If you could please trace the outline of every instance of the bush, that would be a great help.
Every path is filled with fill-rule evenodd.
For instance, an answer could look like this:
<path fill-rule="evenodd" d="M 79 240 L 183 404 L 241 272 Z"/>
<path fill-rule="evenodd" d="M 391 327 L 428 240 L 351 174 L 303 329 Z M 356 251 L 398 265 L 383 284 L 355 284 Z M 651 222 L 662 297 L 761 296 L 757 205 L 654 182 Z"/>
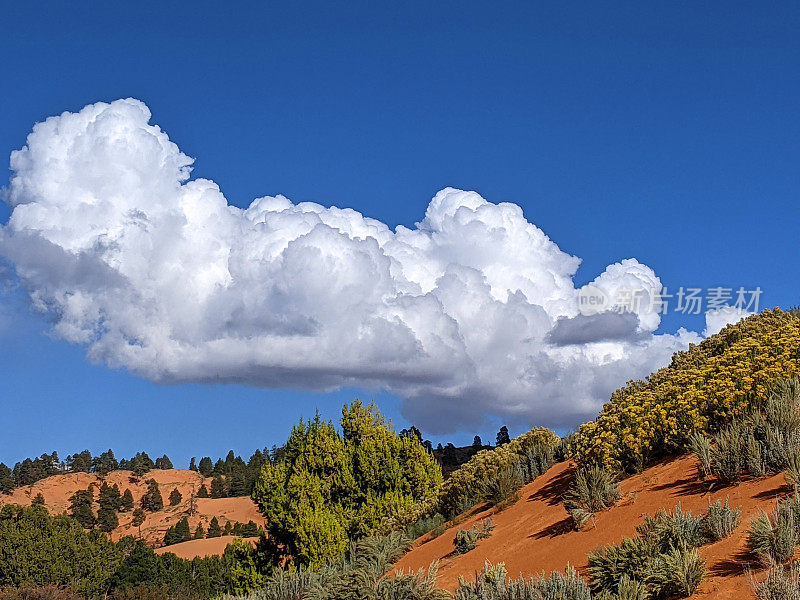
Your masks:
<path fill-rule="evenodd" d="M 455 596 L 455 600 L 592 600 L 590 588 L 572 567 L 567 567 L 564 573 L 554 572 L 548 577 L 543 573 L 537 578 L 508 580 L 506 568 L 502 563 L 495 566 L 487 562 L 482 572 L 476 574 L 475 582 L 468 582 L 461 577 Z"/>
<path fill-rule="evenodd" d="M 448 593 L 436 587 L 437 567 L 435 563 L 427 570 L 414 573 L 396 573 L 394 577 L 387 577 L 386 573 L 408 548 L 409 540 L 397 532 L 385 537 L 367 537 L 352 543 L 344 556 L 330 561 L 316 570 L 304 569 L 279 569 L 264 583 L 263 587 L 247 596 L 225 597 L 221 600 L 434 600 L 446 600 L 450 597 Z"/>
<path fill-rule="evenodd" d="M 726 328 L 686 351 L 674 354 L 670 365 L 652 374 L 644 381 L 634 381 L 614 392 L 596 420 L 581 426 L 575 439 L 576 457 L 580 464 L 596 463 L 616 471 L 632 472 L 653 460 L 688 449 L 690 435 L 694 431 L 711 436 L 732 420 L 764 408 L 771 389 L 775 389 L 777 380 L 799 375 L 800 369 L 800 314 L 775 310 L 765 311 Z M 775 423 L 781 415 L 773 415 Z"/>
<path fill-rule="evenodd" d="M 753 591 L 760 600 L 800 600 L 800 564 L 795 563 L 788 567 L 781 565 L 770 568 L 765 578 L 758 583 L 753 579 L 752 575 L 748 573 L 748 580 Z"/>
<path fill-rule="evenodd" d="M 590 584 L 600 599 L 614 599 L 631 598 L 636 600 L 677 596 L 686 598 L 697 588 L 706 575 L 705 562 L 695 549 L 711 540 L 705 533 L 708 516 L 696 517 L 678 505 L 673 512 L 658 510 L 654 517 L 649 517 L 636 529 L 640 537 L 623 539 L 620 544 L 605 547 L 588 554 Z M 727 502 L 723 508 L 721 501 L 712 506 L 724 512 Z"/>
<path fill-rule="evenodd" d="M 752 522 L 749 532 L 748 542 L 751 551 L 758 556 L 761 561 L 767 564 L 785 564 L 792 558 L 795 548 L 800 540 L 800 531 L 798 527 L 796 516 L 791 503 L 785 500 L 779 502 L 773 514 L 769 515 L 762 511 Z"/>
<path fill-rule="evenodd" d="M 480 497 L 490 505 L 493 506 L 512 502 L 518 499 L 518 493 L 520 488 L 525 484 L 525 480 L 521 471 L 517 466 L 512 466 L 501 470 L 490 477 L 482 484 Z"/>
<path fill-rule="evenodd" d="M 404 530 L 404 534 L 410 539 L 415 540 L 432 531 L 440 530 L 447 522 L 443 515 L 437 513 L 431 517 L 424 518 L 410 525 Z"/>
<path fill-rule="evenodd" d="M 20 587 L 12 587 L 0 588 L 0 600 L 83 600 L 80 596 L 68 588 L 64 588 L 54 585 L 37 586 L 30 584 L 24 584 Z"/>
<path fill-rule="evenodd" d="M 591 465 L 577 469 L 572 483 L 564 499 L 566 510 L 572 518 L 576 529 L 581 529 L 586 522 L 597 512 L 613 506 L 620 499 L 620 493 L 617 485 L 610 473 L 598 465 Z"/>
<path fill-rule="evenodd" d="M 555 448 L 552 444 L 540 442 L 536 442 L 532 446 L 521 453 L 517 466 L 523 476 L 524 483 L 529 483 L 533 481 L 538 477 L 546 472 L 555 462 Z"/>
<path fill-rule="evenodd" d="M 716 541 L 726 538 L 737 528 L 741 521 L 741 509 L 732 509 L 729 505 L 729 498 L 727 496 L 723 505 L 721 498 L 713 505 L 709 499 L 708 511 L 703 521 L 705 535 L 711 540 Z"/>
<path fill-rule="evenodd" d="M 692 595 L 705 578 L 707 572 L 704 560 L 694 548 L 675 548 L 659 556 L 655 564 L 654 572 L 651 580 L 653 587 L 659 591 L 659 595 L 676 596 L 680 598 L 686 598 Z"/>
<path fill-rule="evenodd" d="M 708 541 L 704 533 L 704 518 L 692 516 L 691 511 L 684 512 L 679 504 L 672 513 L 661 509 L 657 511 L 654 517 L 646 516 L 644 522 L 637 527 L 637 532 L 646 539 L 652 540 L 661 549 L 682 549 L 699 547 Z"/>
<path fill-rule="evenodd" d="M 698 459 L 700 471 L 704 478 L 712 475 L 713 457 L 713 452 L 711 443 L 705 435 L 695 431 L 691 435 L 689 439 L 689 447 Z"/>
<path fill-rule="evenodd" d="M 457 554 L 464 554 L 472 550 L 476 547 L 479 540 L 489 538 L 494 528 L 491 516 L 480 523 L 476 523 L 471 529 L 465 530 L 458 530 L 454 539 L 454 549 Z"/>
<path fill-rule="evenodd" d="M 451 519 L 472 507 L 482 500 L 482 484 L 498 472 L 512 466 L 518 465 L 528 450 L 533 449 L 538 453 L 545 454 L 544 448 L 556 449 L 561 441 L 555 433 L 545 428 L 536 428 L 498 448 L 480 451 L 456 471 L 439 487 L 435 496 L 428 498 L 394 514 L 383 521 L 377 531 L 383 533 L 403 528 L 412 523 L 439 512 L 447 519 Z"/>

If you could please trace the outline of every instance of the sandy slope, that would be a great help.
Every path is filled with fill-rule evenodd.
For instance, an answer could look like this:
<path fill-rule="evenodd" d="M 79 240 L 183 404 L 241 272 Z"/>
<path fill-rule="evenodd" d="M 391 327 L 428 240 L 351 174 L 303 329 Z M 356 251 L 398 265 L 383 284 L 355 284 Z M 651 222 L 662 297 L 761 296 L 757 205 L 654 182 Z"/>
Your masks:
<path fill-rule="evenodd" d="M 159 548 L 154 551 L 158 554 L 171 553 L 178 555 L 178 557 L 190 560 L 197 557 L 202 557 L 216 555 L 222 555 L 228 544 L 232 543 L 235 538 L 234 536 L 223 536 L 216 538 L 212 538 L 193 540 Z M 256 542 L 259 538 L 244 538 L 244 540 L 252 543 Z"/>
<path fill-rule="evenodd" d="M 225 526 L 226 521 L 246 523 L 251 520 L 262 526 L 266 523 L 254 504 L 248 497 L 214 499 L 206 498 L 195 499 L 194 513 L 191 514 L 190 498 L 204 482 L 208 490 L 212 479 L 203 477 L 198 472 L 180 469 L 152 470 L 140 478 L 134 477 L 130 471 L 116 471 L 103 478 L 95 474 L 81 473 L 58 475 L 44 479 L 30 486 L 15 489 L 11 495 L 0 495 L 0 505 L 12 503 L 30 505 L 37 493 L 42 493 L 48 511 L 55 515 L 68 510 L 70 496 L 78 490 L 93 486 L 96 500 L 99 488 L 104 480 L 110 485 L 117 484 L 121 492 L 130 488 L 137 506 L 146 491 L 148 479 L 155 479 L 158 483 L 165 505 L 164 509 L 155 513 L 148 513 L 145 521 L 141 527 L 141 536 L 154 546 L 161 546 L 166 530 L 186 516 L 193 532 L 200 522 L 207 531 L 211 519 L 216 516 L 221 526 Z M 112 538 L 116 540 L 126 535 L 139 535 L 139 529 L 132 526 L 132 513 L 119 513 L 120 526 L 112 532 Z M 174 507 L 168 506 L 169 495 L 176 487 L 183 496 L 182 502 Z M 99 506 L 95 503 L 95 512 Z"/>
<path fill-rule="evenodd" d="M 769 510 L 774 506 L 775 498 L 788 492 L 781 475 L 745 482 L 737 486 L 709 490 L 709 484 L 698 481 L 694 459 L 682 457 L 660 463 L 620 483 L 623 497 L 619 505 L 601 514 L 581 532 L 572 531 L 565 510 L 559 500 L 568 485 L 569 468 L 566 463 L 555 465 L 545 474 L 521 490 L 519 501 L 493 516 L 495 528 L 491 537 L 480 542 L 475 550 L 459 557 L 452 554 L 455 533 L 494 513 L 493 509 L 487 510 L 477 509 L 468 519 L 434 539 L 423 537 L 395 567 L 415 570 L 426 567 L 434 560 L 440 560 L 440 586 L 453 590 L 460 574 L 470 578 L 482 568 L 485 560 L 495 563 L 504 562 L 510 574 L 537 574 L 542 571 L 560 570 L 570 563 L 583 572 L 587 566 L 586 554 L 601 545 L 619 542 L 623 536 L 632 536 L 644 517 L 660 508 L 672 509 L 678 502 L 685 509 L 698 513 L 706 510 L 708 501 L 729 495 L 731 506 L 743 508 L 743 522 L 730 538 L 701 548 L 701 554 L 706 558 L 711 577 L 694 596 L 723 600 L 752 598 L 744 573 L 753 560 L 745 553 L 746 531 L 752 518 L 762 509 Z"/>

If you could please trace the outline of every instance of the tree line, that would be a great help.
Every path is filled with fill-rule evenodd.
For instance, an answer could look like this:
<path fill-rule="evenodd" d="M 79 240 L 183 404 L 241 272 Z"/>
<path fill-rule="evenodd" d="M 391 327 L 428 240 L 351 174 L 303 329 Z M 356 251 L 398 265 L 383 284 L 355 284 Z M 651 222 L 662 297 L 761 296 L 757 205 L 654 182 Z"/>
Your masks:
<path fill-rule="evenodd" d="M 133 458 L 117 460 L 113 451 L 109 450 L 94 457 L 89 450 L 67 456 L 66 460 L 60 460 L 57 452 L 45 453 L 33 459 L 27 458 L 10 468 L 0 461 L 0 493 L 10 494 L 17 487 L 28 486 L 53 475 L 69 473 L 93 473 L 103 476 L 118 470 L 128 470 L 140 478 L 155 469 L 162 470 L 175 468 L 166 454 L 153 460 L 145 451 L 137 452 Z M 200 473 L 205 477 L 213 477 L 210 490 L 204 487 L 206 495 L 214 498 L 246 496 L 251 495 L 263 464 L 279 458 L 281 450 L 274 446 L 272 450 L 256 450 L 246 462 L 231 450 L 226 457 L 215 462 L 209 457 L 203 457 L 199 461 L 194 457 L 190 460 L 189 469 Z"/>

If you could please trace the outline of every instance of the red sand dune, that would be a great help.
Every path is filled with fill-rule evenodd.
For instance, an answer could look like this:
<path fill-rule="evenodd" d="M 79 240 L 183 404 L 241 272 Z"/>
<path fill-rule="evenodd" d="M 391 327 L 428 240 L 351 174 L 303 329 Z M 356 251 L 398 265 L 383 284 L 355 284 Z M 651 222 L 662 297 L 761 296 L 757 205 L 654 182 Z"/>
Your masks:
<path fill-rule="evenodd" d="M 180 521 L 186 515 L 193 533 L 199 523 L 207 530 L 211 520 L 215 515 L 223 528 L 227 521 L 246 523 L 251 520 L 260 525 L 265 525 L 265 521 L 250 498 L 244 497 L 214 499 L 208 498 L 195 498 L 194 514 L 190 514 L 190 498 L 204 482 L 208 490 L 212 481 L 195 471 L 177 469 L 153 470 L 138 478 L 129 471 L 115 471 L 103 478 L 96 474 L 82 473 L 73 473 L 49 477 L 31 485 L 15 489 L 11 495 L 0 495 L 0 505 L 11 503 L 29 505 L 39 492 L 43 494 L 46 507 L 51 514 L 59 514 L 68 510 L 70 497 L 78 490 L 87 489 L 91 484 L 95 489 L 95 500 L 103 480 L 110 485 L 117 484 L 121 492 L 130 489 L 137 507 L 147 489 L 147 479 L 157 480 L 165 505 L 164 509 L 154 513 L 147 513 L 145 521 L 141 527 L 141 535 L 151 546 L 161 546 L 167 529 Z M 139 529 L 132 525 L 132 513 L 119 513 L 119 527 L 112 532 L 111 537 L 116 540 L 127 535 L 139 535 Z M 182 502 L 176 506 L 169 506 L 169 494 L 176 488 L 182 495 Z M 95 512 L 99 506 L 95 503 Z"/>
<path fill-rule="evenodd" d="M 439 559 L 440 586 L 454 590 L 460 574 L 471 580 L 487 560 L 493 563 L 504 562 L 511 576 L 538 574 L 543 571 L 563 570 L 569 563 L 585 574 L 587 553 L 600 546 L 620 542 L 623 536 L 631 537 L 646 515 L 652 515 L 660 508 L 671 510 L 678 504 L 696 514 L 706 512 L 709 498 L 712 502 L 729 494 L 731 507 L 742 506 L 742 523 L 728 539 L 702 547 L 699 552 L 706 558 L 709 577 L 694 596 L 723 600 L 754 598 L 746 582 L 745 571 L 753 562 L 746 552 L 746 533 L 751 519 L 762 509 L 769 511 L 774 507 L 776 498 L 788 492 L 782 475 L 744 482 L 736 486 L 709 489 L 711 483 L 699 481 L 695 461 L 688 456 L 661 462 L 619 484 L 624 496 L 618 505 L 601 513 L 580 532 L 573 531 L 560 499 L 569 485 L 569 467 L 567 463 L 558 464 L 520 491 L 520 500 L 499 513 L 479 507 L 465 520 L 435 539 L 425 536 L 418 541 L 414 548 L 395 565 L 396 569 L 418 570 Z M 453 540 L 458 529 L 465 529 L 492 514 L 495 528 L 490 538 L 478 542 L 478 547 L 465 555 L 453 556 Z"/>

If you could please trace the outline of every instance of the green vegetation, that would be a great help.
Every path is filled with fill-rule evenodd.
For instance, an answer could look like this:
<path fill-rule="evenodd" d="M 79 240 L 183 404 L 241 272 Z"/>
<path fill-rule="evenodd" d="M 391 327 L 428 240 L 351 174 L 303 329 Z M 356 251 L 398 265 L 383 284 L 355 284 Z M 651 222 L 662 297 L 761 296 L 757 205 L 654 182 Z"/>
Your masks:
<path fill-rule="evenodd" d="M 788 567 L 781 565 L 777 565 L 769 569 L 765 577 L 759 581 L 753 581 L 751 585 L 756 596 L 761 600 L 800 600 L 800 563 L 795 563 Z"/>
<path fill-rule="evenodd" d="M 168 498 L 170 506 L 176 506 L 180 504 L 182 500 L 182 495 L 179 490 L 177 488 L 173 489 Z"/>
<path fill-rule="evenodd" d="M 158 483 L 153 479 L 147 480 L 148 488 L 141 500 L 141 508 L 146 511 L 155 512 L 162 509 L 164 506 L 163 498 L 160 492 Z"/>
<path fill-rule="evenodd" d="M 29 485 L 50 476 L 66 473 L 95 473 L 103 477 L 114 471 L 121 470 L 131 470 L 136 477 L 141 477 L 154 469 L 173 469 L 173 463 L 166 454 L 153 461 L 146 452 L 139 452 L 130 459 L 117 460 L 111 449 L 94 457 L 88 449 L 70 456 L 64 461 L 59 460 L 58 453 L 45 454 L 33 459 L 29 458 L 17 463 L 12 470 L 0 461 L 0 493 L 11 493 L 14 488 Z M 214 476 L 220 480 L 216 484 L 216 497 L 226 497 L 247 496 L 252 493 L 263 464 L 270 461 L 270 453 L 265 450 L 256 450 L 247 462 L 230 451 L 224 460 L 220 459 L 214 464 L 209 456 L 201 459 L 199 468 L 196 464 L 192 470 L 198 470 L 205 476 Z M 279 452 L 277 447 L 273 453 Z"/>
<path fill-rule="evenodd" d="M 395 576 L 386 576 L 392 566 L 408 549 L 410 541 L 398 532 L 385 537 L 366 537 L 352 543 L 342 557 L 328 561 L 316 569 L 278 569 L 261 583 L 258 590 L 239 599 L 242 600 L 447 600 L 452 597 L 449 593 L 436 587 L 436 564 L 427 570 L 408 574 L 400 573 Z"/>
<path fill-rule="evenodd" d="M 573 600 L 592 600 L 592 595 L 589 587 L 573 568 L 568 567 L 564 573 L 554 572 L 548 577 L 543 574 L 537 578 L 525 578 L 521 577 L 517 580 L 508 580 L 505 564 L 492 565 L 487 562 L 482 572 L 476 574 L 475 582 L 468 582 L 461 577 L 455 596 L 455 600 L 540 600 L 544 599 Z"/>
<path fill-rule="evenodd" d="M 435 494 L 383 520 L 377 530 L 384 533 L 411 527 L 414 523 L 440 514 L 446 519 L 450 519 L 481 502 L 486 500 L 486 490 L 484 486 L 500 472 L 511 467 L 522 469 L 524 482 L 530 482 L 551 464 L 554 454 L 560 443 L 558 436 L 547 428 L 536 428 L 500 447 L 490 450 L 482 450 L 475 455 L 440 486 Z M 534 469 L 525 468 L 529 465 L 540 465 Z"/>
<path fill-rule="evenodd" d="M 456 554 L 464 554 L 472 550 L 477 547 L 477 542 L 482 539 L 486 539 L 490 537 L 494 527 L 491 516 L 467 530 L 458 530 L 455 538 L 453 542 L 454 548 Z"/>
<path fill-rule="evenodd" d="M 730 509 L 727 500 L 724 505 L 720 502 L 709 504 L 709 513 L 701 517 L 695 516 L 677 506 L 673 512 L 660 510 L 652 517 L 648 516 L 637 529 L 640 537 L 623 539 L 620 544 L 605 547 L 588 554 L 590 585 L 597 594 L 639 594 L 641 589 L 647 591 L 643 598 L 654 599 L 690 596 L 706 576 L 705 563 L 696 549 L 710 542 L 718 540 L 725 531 L 729 533 L 735 528 L 740 512 Z"/>
<path fill-rule="evenodd" d="M 800 497 L 794 496 L 779 501 L 774 511 L 769 515 L 762 511 L 751 523 L 748 540 L 751 551 L 766 564 L 785 564 L 792 559 L 795 549 L 800 542 Z"/>
<path fill-rule="evenodd" d="M 25 586 L 17 594 L 30 594 L 30 600 L 46 598 L 75 598 L 65 592 L 55 596 L 40 596 L 41 590 L 34 593 L 32 586 L 66 586 L 84 598 L 114 597 L 120 600 L 142 598 L 183 598 L 187 600 L 204 600 L 225 593 L 243 593 L 242 573 L 261 559 L 250 547 L 243 553 L 241 547 L 231 549 L 222 556 L 187 561 L 170 554 L 158 555 L 142 540 L 127 537 L 115 544 L 100 530 L 87 531 L 76 520 L 67 515 L 50 516 L 44 508 L 7 505 L 0 508 L 0 588 Z M 176 528 L 181 536 L 189 524 L 184 518 Z M 268 571 L 270 566 L 260 561 L 257 568 Z M 14 597 L 10 592 L 2 591 L 0 597 Z"/>
<path fill-rule="evenodd" d="M 415 502 L 432 497 L 442 480 L 441 470 L 431 455 L 415 436 L 398 436 L 372 404 L 365 406 L 357 401 L 343 408 L 341 422 L 342 433 L 337 432 L 332 423 L 322 421 L 319 417 L 294 427 L 284 447 L 282 461 L 265 464 L 253 496 L 267 519 L 270 538 L 280 545 L 295 564 L 319 566 L 344 554 L 351 540 L 365 536 L 382 521 L 412 506 Z"/>
<path fill-rule="evenodd" d="M 620 492 L 612 475 L 602 467 L 595 465 L 588 465 L 577 470 L 575 474 L 571 485 L 564 499 L 565 508 L 572 519 L 576 529 L 580 530 L 595 513 L 609 508 L 618 502 L 620 498 Z"/>
<path fill-rule="evenodd" d="M 769 473 L 776 473 L 786 470 L 787 482 L 794 486 L 800 465 L 800 380 L 792 378 L 775 382 L 772 390 L 762 410 L 752 412 L 741 418 L 734 419 L 730 424 L 724 427 L 710 441 L 697 432 L 690 437 L 690 445 L 699 462 L 701 473 L 705 476 L 714 476 L 725 483 L 736 482 L 745 476 L 760 477 Z"/>
<path fill-rule="evenodd" d="M 597 463 L 616 471 L 633 472 L 661 457 L 689 449 L 689 438 L 694 431 L 711 436 L 733 421 L 764 407 L 776 381 L 800 375 L 800 313 L 775 309 L 748 318 L 723 330 L 686 351 L 674 354 L 670 365 L 650 375 L 646 380 L 632 382 L 615 392 L 596 420 L 581 426 L 575 440 L 576 456 L 581 463 Z"/>

